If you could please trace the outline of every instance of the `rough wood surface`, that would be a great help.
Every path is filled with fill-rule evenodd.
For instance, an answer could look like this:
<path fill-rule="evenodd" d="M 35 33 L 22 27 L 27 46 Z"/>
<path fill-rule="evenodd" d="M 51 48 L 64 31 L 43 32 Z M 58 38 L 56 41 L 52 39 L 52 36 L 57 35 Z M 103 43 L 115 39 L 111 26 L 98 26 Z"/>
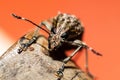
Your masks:
<path fill-rule="evenodd" d="M 20 54 L 17 54 L 17 50 L 19 47 L 19 43 L 17 42 L 9 49 L 4 53 L 6 55 L 2 55 L 0 58 L 0 80 L 57 80 L 57 76 L 55 76 L 55 72 L 61 67 L 62 63 L 61 61 L 54 60 L 49 56 L 45 54 L 49 54 L 45 48 L 41 47 L 40 43 L 41 44 L 44 45 L 47 49 L 47 40 L 43 37 L 41 35 L 37 41 L 37 42 L 33 44 L 25 51 Z M 75 66 L 74 63 L 70 62 L 67 64 L 66 65 L 66 69 L 65 69 L 63 78 L 60 80 L 94 80 L 92 79 L 82 71 Z"/>

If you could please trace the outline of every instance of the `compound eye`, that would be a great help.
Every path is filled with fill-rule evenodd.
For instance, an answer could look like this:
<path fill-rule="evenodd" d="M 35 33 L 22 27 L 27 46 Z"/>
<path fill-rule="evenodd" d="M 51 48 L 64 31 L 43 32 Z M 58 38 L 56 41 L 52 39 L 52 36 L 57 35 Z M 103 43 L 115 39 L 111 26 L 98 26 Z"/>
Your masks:
<path fill-rule="evenodd" d="M 68 38 L 68 34 L 66 32 L 61 35 L 61 36 L 63 39 L 67 39 Z"/>
<path fill-rule="evenodd" d="M 51 30 L 52 33 L 55 34 L 56 34 L 56 29 L 53 27 Z"/>

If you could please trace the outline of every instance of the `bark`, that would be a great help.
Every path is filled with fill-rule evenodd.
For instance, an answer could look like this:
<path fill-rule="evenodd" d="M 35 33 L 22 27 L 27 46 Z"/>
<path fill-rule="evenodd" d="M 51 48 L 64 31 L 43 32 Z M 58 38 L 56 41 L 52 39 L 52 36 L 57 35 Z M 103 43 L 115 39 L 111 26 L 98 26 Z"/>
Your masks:
<path fill-rule="evenodd" d="M 49 56 L 49 51 L 48 53 L 47 48 L 48 44 L 47 39 L 42 36 L 40 36 L 36 43 L 34 43 L 25 51 L 24 51 L 20 54 L 17 53 L 17 49 L 19 48 L 19 41 L 18 41 L 4 53 L 5 54 L 0 57 L 0 80 L 57 80 L 58 77 L 55 74 L 57 70 L 61 67 L 62 63 L 61 61 L 53 60 L 52 57 Z M 76 67 L 73 62 L 70 61 L 70 62 L 66 64 L 66 68 L 65 69 L 63 78 L 60 80 L 94 80 L 91 78 L 85 73 L 81 70 Z M 43 45 L 44 45 L 44 47 L 40 46 Z"/>

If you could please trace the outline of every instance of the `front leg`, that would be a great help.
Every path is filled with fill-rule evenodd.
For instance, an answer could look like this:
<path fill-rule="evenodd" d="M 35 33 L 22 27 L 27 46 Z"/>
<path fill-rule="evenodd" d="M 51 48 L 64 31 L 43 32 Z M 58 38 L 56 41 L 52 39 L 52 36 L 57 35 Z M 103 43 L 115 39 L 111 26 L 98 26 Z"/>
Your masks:
<path fill-rule="evenodd" d="M 75 46 L 79 46 L 82 45 L 82 47 L 91 51 L 98 56 L 102 56 L 102 54 L 98 52 L 91 47 L 90 47 L 85 43 L 79 40 L 76 40 L 72 41 L 64 41 L 67 43 Z"/>
<path fill-rule="evenodd" d="M 33 32 L 31 32 L 20 38 L 19 43 L 20 45 L 18 51 L 17 51 L 19 55 L 22 51 L 26 51 L 28 47 L 36 41 L 38 37 L 39 28 L 38 28 Z"/>
<path fill-rule="evenodd" d="M 58 76 L 58 80 L 59 80 L 63 77 L 63 73 L 65 68 L 65 64 L 69 61 L 70 61 L 70 60 L 80 49 L 81 47 L 82 49 L 82 45 L 80 45 L 76 48 L 78 49 L 74 49 L 76 50 L 69 55 L 71 56 L 69 56 L 63 60 L 63 63 L 61 68 L 58 68 L 60 69 L 56 72 L 56 76 Z M 73 42 L 69 42 L 75 45 L 77 43 Z"/>
<path fill-rule="evenodd" d="M 18 50 L 19 55 L 22 51 L 26 51 L 29 46 L 37 40 L 37 37 L 35 36 L 33 36 L 32 39 L 28 40 L 28 42 L 24 43 L 22 42 L 27 38 L 23 37 L 21 38 L 19 42 L 20 44 L 20 46 Z"/>

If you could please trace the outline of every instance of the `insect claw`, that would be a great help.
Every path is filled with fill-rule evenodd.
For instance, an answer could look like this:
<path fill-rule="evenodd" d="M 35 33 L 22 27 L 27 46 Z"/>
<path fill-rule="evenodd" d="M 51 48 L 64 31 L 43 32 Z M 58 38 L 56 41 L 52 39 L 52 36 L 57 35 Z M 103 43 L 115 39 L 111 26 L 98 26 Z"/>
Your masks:
<path fill-rule="evenodd" d="M 23 50 L 22 48 L 19 49 L 18 49 L 17 53 L 18 52 L 19 55 Z"/>
<path fill-rule="evenodd" d="M 93 48 L 89 47 L 90 50 L 94 53 L 99 56 L 104 56 L 98 52 L 96 52 Z"/>
<path fill-rule="evenodd" d="M 61 71 L 57 71 L 55 74 L 57 77 L 62 78 L 63 76 L 63 72 Z"/>
<path fill-rule="evenodd" d="M 103 56 L 103 55 L 97 52 L 96 54 L 99 56 Z"/>

